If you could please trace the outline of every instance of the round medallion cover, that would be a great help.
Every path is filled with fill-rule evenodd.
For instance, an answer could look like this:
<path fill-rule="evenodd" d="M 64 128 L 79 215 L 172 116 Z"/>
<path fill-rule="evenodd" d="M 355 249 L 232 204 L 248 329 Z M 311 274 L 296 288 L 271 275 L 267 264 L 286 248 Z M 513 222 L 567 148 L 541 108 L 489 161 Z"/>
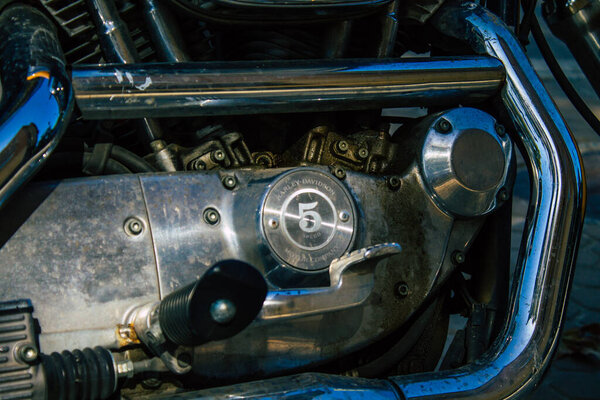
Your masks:
<path fill-rule="evenodd" d="M 326 268 L 333 259 L 342 255 L 350 246 L 354 237 L 356 213 L 352 199 L 345 187 L 336 179 L 322 171 L 311 169 L 298 169 L 284 174 L 273 183 L 266 196 L 262 210 L 262 229 L 269 245 L 274 253 L 285 263 L 297 268 L 310 271 Z"/>

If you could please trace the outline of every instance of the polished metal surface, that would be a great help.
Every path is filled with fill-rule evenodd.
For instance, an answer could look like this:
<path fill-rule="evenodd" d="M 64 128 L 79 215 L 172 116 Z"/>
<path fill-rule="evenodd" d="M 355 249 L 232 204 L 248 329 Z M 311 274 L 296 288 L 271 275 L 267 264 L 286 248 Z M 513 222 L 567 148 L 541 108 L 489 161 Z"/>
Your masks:
<path fill-rule="evenodd" d="M 456 220 L 440 211 L 422 185 L 418 166 L 414 162 L 401 177 L 401 187 L 390 188 L 385 178 L 347 171 L 345 180 L 339 182 L 351 194 L 358 216 L 354 249 L 390 242 L 401 243 L 404 251 L 376 263 L 356 263 L 356 256 L 370 258 L 371 252 L 356 253 L 333 263 L 331 272 L 309 272 L 290 267 L 275 258 L 261 232 L 262 221 L 258 213 L 272 184 L 289 169 L 219 171 L 80 179 L 52 185 L 34 185 L 21 193 L 2 214 L 4 244 L 0 251 L 0 273 L 6 277 L 0 284 L 0 292 L 7 298 L 26 296 L 38 304 L 37 315 L 42 326 L 41 345 L 44 352 L 94 345 L 120 347 L 116 324 L 128 324 L 129 320 L 120 318 L 130 307 L 154 302 L 180 287 L 196 280 L 216 261 L 233 258 L 248 262 L 263 271 L 270 285 L 273 303 L 287 304 L 287 316 L 278 322 L 271 317 L 283 314 L 272 307 L 263 315 L 273 321 L 259 321 L 231 339 L 208 343 L 194 349 L 193 368 L 201 378 L 235 378 L 270 375 L 333 359 L 367 345 L 401 326 L 446 279 L 455 268 L 450 255 L 456 250 L 466 251 L 482 220 Z M 138 235 L 128 234 L 125 223 L 133 217 L 145 226 Z M 205 221 L 204 212 L 208 209 L 216 210 L 221 217 L 216 225 Z M 410 295 L 400 298 L 394 290 L 399 281 L 410 285 Z M 316 294 L 294 308 L 284 299 L 300 299 L 304 293 Z M 229 190 L 221 183 L 226 176 L 235 176 L 236 186 Z M 172 370 L 182 370 L 168 353 L 164 354 Z M 343 260 L 352 261 L 344 268 Z M 362 289 L 354 294 L 352 287 Z"/>
<path fill-rule="evenodd" d="M 329 269 L 330 287 L 271 291 L 267 295 L 263 307 L 256 319 L 255 324 L 279 322 L 283 320 L 322 314 L 340 310 L 345 310 L 362 304 L 372 292 L 374 285 L 373 279 L 374 275 L 374 269 L 380 260 L 399 254 L 402 246 L 394 243 L 389 243 L 372 246 L 354 251 L 332 261 Z M 351 268 L 360 268 L 365 270 L 365 274 L 343 274 Z"/>
<path fill-rule="evenodd" d="M 261 211 L 262 231 L 270 247 L 279 258 L 291 266 L 304 270 L 319 270 L 327 267 L 333 258 L 341 256 L 349 248 L 353 241 L 356 222 L 356 213 L 352 198 L 345 187 L 332 175 L 319 170 L 302 169 L 293 171 L 278 178 L 271 186 L 265 198 Z"/>
<path fill-rule="evenodd" d="M 456 370 L 412 376 L 394 378 L 394 382 L 401 390 L 405 398 L 504 398 L 521 396 L 531 390 L 540 379 L 555 350 L 566 306 L 569 284 L 584 217 L 585 201 L 585 182 L 581 160 L 577 147 L 563 119 L 513 34 L 491 13 L 474 3 L 466 3 L 460 6 L 446 6 L 435 18 L 434 23 L 442 31 L 470 43 L 476 51 L 497 57 L 504 62 L 507 69 L 507 82 L 502 94 L 503 102 L 517 128 L 519 140 L 524 148 L 531 175 L 531 199 L 516 271 L 516 285 L 512 291 L 510 312 L 503 332 L 489 351 L 475 363 Z"/>
<path fill-rule="evenodd" d="M 498 92 L 504 80 L 505 73 L 502 64 L 492 57 L 477 57 L 383 60 L 341 60 L 245 63 L 201 63 L 86 66 L 73 66 L 72 77 L 76 100 L 85 119 L 104 119 L 220 115 L 237 115 L 263 113 L 321 111 L 378 108 L 385 105 L 396 106 L 425 106 L 462 103 L 466 104 L 485 100 Z"/>
<path fill-rule="evenodd" d="M 150 230 L 141 186 L 136 176 L 113 177 L 65 181 L 55 184 L 36 184 L 22 189 L 1 213 L 2 226 L 0 237 L 0 276 L 0 292 L 3 299 L 30 298 L 36 308 L 36 316 L 42 327 L 39 344 L 44 353 L 99 345 L 110 347 L 115 341 L 115 324 L 130 306 L 158 300 L 157 276 Z M 126 232 L 125 224 L 132 216 L 148 227 L 134 237 Z"/>
<path fill-rule="evenodd" d="M 427 119 L 423 124 L 427 126 L 427 132 L 420 155 L 420 163 L 426 183 L 436 201 L 443 210 L 458 216 L 474 217 L 484 215 L 494 210 L 501 202 L 498 198 L 498 192 L 505 189 L 512 153 L 512 144 L 508 136 L 491 115 L 473 108 L 463 107 L 448 111 Z M 504 132 L 501 137 L 497 131 Z"/>
<path fill-rule="evenodd" d="M 400 399 L 514 398 L 521 397 L 534 387 L 541 377 L 556 347 L 566 303 L 572 270 L 583 223 L 585 204 L 585 180 L 580 156 L 576 145 L 560 114 L 542 84 L 515 37 L 494 15 L 475 3 L 465 3 L 459 6 L 446 5 L 435 18 L 434 22 L 438 29 L 471 44 L 477 52 L 492 55 L 502 60 L 507 68 L 507 83 L 502 93 L 504 104 L 519 132 L 516 138 L 523 146 L 531 175 L 531 201 L 519 256 L 514 285 L 511 294 L 511 306 L 504 330 L 488 352 L 475 362 L 459 369 L 390 378 L 394 387 L 383 389 L 383 393 L 372 393 L 372 381 L 329 376 L 312 384 L 298 383 L 315 377 L 308 374 L 190 393 L 188 398 L 200 398 L 208 395 L 213 399 L 229 398 L 233 392 L 237 398 L 257 399 L 262 398 L 312 398 L 315 393 L 336 393 L 342 383 L 349 383 L 353 386 L 342 391 L 344 398 L 362 398 L 366 393 L 373 396 L 377 394 Z"/>
<path fill-rule="evenodd" d="M 184 41 L 179 30 L 178 23 L 173 17 L 169 8 L 165 6 L 164 1 L 156 0 L 142 0 L 141 3 L 144 17 L 154 45 L 155 45 L 161 61 L 174 62 L 182 62 L 189 61 Z"/>
<path fill-rule="evenodd" d="M 74 104 L 72 89 L 66 73 L 64 61 L 54 26 L 42 13 L 31 7 L 20 5 L 5 8 L 0 16 L 0 97 L 0 206 L 37 171 L 57 145 L 70 119 Z"/>

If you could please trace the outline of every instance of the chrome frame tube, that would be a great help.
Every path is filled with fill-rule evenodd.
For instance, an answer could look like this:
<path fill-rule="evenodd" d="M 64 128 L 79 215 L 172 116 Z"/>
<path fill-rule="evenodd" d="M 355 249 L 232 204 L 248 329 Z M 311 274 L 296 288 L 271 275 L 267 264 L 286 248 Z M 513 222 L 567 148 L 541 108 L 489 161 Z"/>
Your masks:
<path fill-rule="evenodd" d="M 504 68 L 498 60 L 485 56 L 468 57 L 386 60 L 332 60 L 252 63 L 193 63 L 134 65 L 73 66 L 72 77 L 76 100 L 85 119 L 108 119 L 158 117 L 183 117 L 215 115 L 236 115 L 268 113 L 345 110 L 387 106 L 420 106 L 445 105 L 483 101 L 498 93 L 505 78 Z"/>
<path fill-rule="evenodd" d="M 2 99 L 0 111 L 0 207 L 22 185 L 36 172 L 56 146 L 70 120 L 74 104 L 72 88 L 65 69 L 65 63 L 54 26 L 41 12 L 32 7 L 24 5 L 12 5 L 5 8 L 0 15 L 0 70 L 2 82 Z"/>
<path fill-rule="evenodd" d="M 582 161 L 574 140 L 563 119 L 515 37 L 497 17 L 475 3 L 466 3 L 459 6 L 445 5 L 434 18 L 434 24 L 441 31 L 471 44 L 476 52 L 497 57 L 506 66 L 507 78 L 501 97 L 518 131 L 514 139 L 520 144 L 529 167 L 531 182 L 531 199 L 512 290 L 509 312 L 504 330 L 488 351 L 476 362 L 454 370 L 395 377 L 389 379 L 390 386 L 380 385 L 381 381 L 316 374 L 306 374 L 196 392 L 186 398 L 209 397 L 214 399 L 237 398 L 249 399 L 297 397 L 328 394 L 333 398 L 342 393 L 344 398 L 453 399 L 463 398 L 488 399 L 521 397 L 532 389 L 541 378 L 556 348 L 566 307 L 576 254 L 584 218 L 586 192 Z"/>

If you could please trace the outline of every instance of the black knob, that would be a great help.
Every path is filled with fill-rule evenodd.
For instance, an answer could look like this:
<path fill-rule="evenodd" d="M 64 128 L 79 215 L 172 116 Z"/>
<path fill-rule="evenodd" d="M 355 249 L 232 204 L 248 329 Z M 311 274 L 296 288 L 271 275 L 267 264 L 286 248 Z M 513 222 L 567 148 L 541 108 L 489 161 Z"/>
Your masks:
<path fill-rule="evenodd" d="M 197 281 L 170 294 L 163 299 L 159 307 L 159 324 L 166 338 L 176 344 L 190 346 L 203 344 L 209 341 L 224 339 L 233 336 L 241 331 L 253 321 L 261 309 L 267 293 L 267 285 L 261 273 L 249 264 L 238 260 L 225 260 L 214 265 Z"/>

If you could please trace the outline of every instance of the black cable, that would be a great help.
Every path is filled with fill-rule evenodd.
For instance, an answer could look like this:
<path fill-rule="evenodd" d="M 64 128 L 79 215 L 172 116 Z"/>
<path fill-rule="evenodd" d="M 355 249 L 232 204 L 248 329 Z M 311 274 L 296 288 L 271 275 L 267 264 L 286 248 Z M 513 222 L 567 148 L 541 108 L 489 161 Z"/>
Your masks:
<path fill-rule="evenodd" d="M 584 101 L 579 95 L 576 90 L 572 85 L 555 58 L 544 36 L 538 21 L 534 15 L 531 22 L 531 28 L 534 39 L 540 51 L 552 74 L 563 91 L 579 113 L 593 130 L 600 136 L 600 122 Z"/>
<path fill-rule="evenodd" d="M 134 172 L 156 172 L 156 169 L 143 159 L 134 153 L 122 147 L 114 145 L 111 150 L 111 158 L 119 162 L 125 166 L 129 169 Z"/>
<path fill-rule="evenodd" d="M 533 20 L 535 17 L 535 12 L 537 1 L 535 0 L 531 0 L 527 1 L 524 1 L 523 4 L 524 11 L 523 18 L 520 23 L 518 32 L 517 34 L 520 42 L 524 45 L 529 44 L 529 34 L 531 30 Z"/>

